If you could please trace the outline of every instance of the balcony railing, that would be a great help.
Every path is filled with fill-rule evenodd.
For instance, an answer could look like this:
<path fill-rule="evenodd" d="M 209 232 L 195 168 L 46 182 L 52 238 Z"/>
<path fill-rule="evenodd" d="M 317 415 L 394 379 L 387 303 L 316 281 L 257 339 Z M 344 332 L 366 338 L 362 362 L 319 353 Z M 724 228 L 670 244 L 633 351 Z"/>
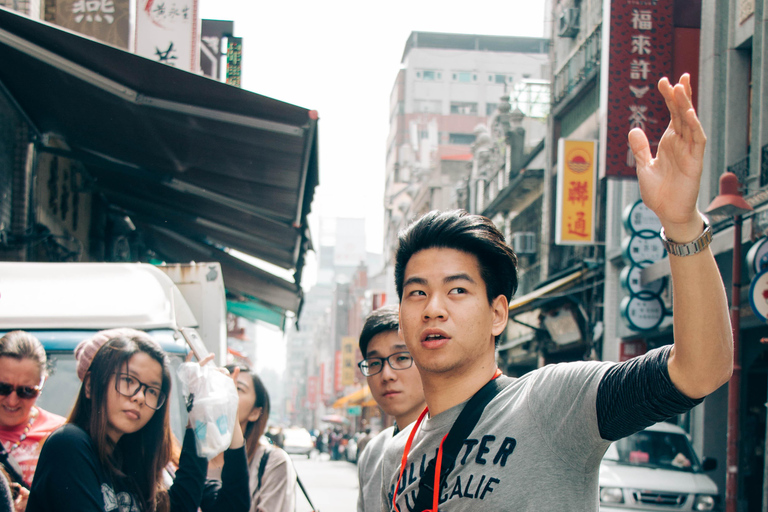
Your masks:
<path fill-rule="evenodd" d="M 768 185 L 768 144 L 762 147 L 761 156 L 760 182 L 761 187 Z"/>
<path fill-rule="evenodd" d="M 590 72 L 600 66 L 601 46 L 601 25 L 598 25 L 566 63 L 555 75 L 554 80 L 554 85 L 552 89 L 553 99 L 553 105 L 555 105 L 577 87 L 590 73 Z"/>
<path fill-rule="evenodd" d="M 746 157 L 727 167 L 728 171 L 733 173 L 737 176 L 738 180 L 742 187 L 742 191 L 744 195 L 748 195 L 750 187 L 749 186 L 749 181 L 750 177 L 749 175 L 750 163 L 749 154 Z"/>

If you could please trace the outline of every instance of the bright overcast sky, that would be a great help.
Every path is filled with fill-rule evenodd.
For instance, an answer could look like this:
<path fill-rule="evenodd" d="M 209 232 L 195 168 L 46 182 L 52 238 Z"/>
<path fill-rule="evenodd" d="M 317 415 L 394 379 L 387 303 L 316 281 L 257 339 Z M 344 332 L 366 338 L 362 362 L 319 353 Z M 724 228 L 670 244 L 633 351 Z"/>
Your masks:
<path fill-rule="evenodd" d="M 366 219 L 367 250 L 381 253 L 383 234 L 383 194 L 386 140 L 389 128 L 389 97 L 400 63 L 405 42 L 412 31 L 421 31 L 540 37 L 544 34 L 544 0 L 476 0 L 465 2 L 426 0 L 393 0 L 378 3 L 343 0 L 303 0 L 265 1 L 243 0 L 201 0 L 201 18 L 234 20 L 235 36 L 243 37 L 243 60 L 242 85 L 245 89 L 319 112 L 319 148 L 320 186 L 316 191 L 310 223 L 314 239 L 318 242 L 319 218 L 349 217 Z M 285 344 L 280 341 L 281 334 L 263 327 L 258 329 L 257 370 L 267 366 L 282 373 L 285 363 Z M 314 274 L 314 268 L 307 268 L 305 274 Z M 309 255 L 308 267 L 315 259 Z"/>
<path fill-rule="evenodd" d="M 234 20 L 235 35 L 243 38 L 243 88 L 320 112 L 319 139 L 320 186 L 316 192 L 311 223 L 315 240 L 318 235 L 318 217 L 366 217 L 367 249 L 381 253 L 383 233 L 383 192 L 386 138 L 388 133 L 389 97 L 399 67 L 404 45 L 411 31 L 448 32 L 542 37 L 544 30 L 544 0 L 475 0 L 468 2 L 424 0 L 393 0 L 378 3 L 342 0 L 304 0 L 264 1 L 242 0 L 200 0 L 202 18 Z"/>

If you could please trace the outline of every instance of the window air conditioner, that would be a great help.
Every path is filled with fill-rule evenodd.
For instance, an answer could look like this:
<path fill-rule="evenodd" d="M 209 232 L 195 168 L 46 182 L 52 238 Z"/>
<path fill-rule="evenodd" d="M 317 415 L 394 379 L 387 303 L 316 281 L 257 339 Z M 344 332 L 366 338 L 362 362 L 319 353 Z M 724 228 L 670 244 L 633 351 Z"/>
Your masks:
<path fill-rule="evenodd" d="M 515 252 L 520 255 L 523 254 L 534 254 L 537 252 L 535 232 L 519 232 L 512 235 L 512 247 Z"/>
<path fill-rule="evenodd" d="M 565 8 L 561 13 L 559 20 L 558 35 L 559 37 L 572 38 L 578 34 L 579 30 L 579 8 Z"/>

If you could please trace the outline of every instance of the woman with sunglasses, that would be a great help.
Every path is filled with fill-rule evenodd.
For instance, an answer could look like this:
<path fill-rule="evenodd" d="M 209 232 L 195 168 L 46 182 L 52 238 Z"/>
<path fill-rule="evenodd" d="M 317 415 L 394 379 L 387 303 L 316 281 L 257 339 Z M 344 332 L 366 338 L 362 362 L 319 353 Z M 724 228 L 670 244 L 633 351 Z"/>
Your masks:
<path fill-rule="evenodd" d="M 167 398 L 171 387 L 169 359 L 157 343 L 145 333 L 131 329 L 119 329 L 100 333 L 79 345 L 75 352 L 78 363 L 77 372 L 83 383 L 67 424 L 52 434 L 41 452 L 27 507 L 27 512 L 91 511 L 110 512 L 196 511 L 201 502 L 207 462 L 205 458 L 197 457 L 193 431 L 188 428 L 184 440 L 178 468 L 173 485 L 166 492 L 161 475 L 170 458 L 171 436 Z"/>
<path fill-rule="evenodd" d="M 20 511 L 24 510 L 28 489 L 31 484 L 43 443 L 50 434 L 66 420 L 62 417 L 48 412 L 35 405 L 47 375 L 45 350 L 37 338 L 25 331 L 11 331 L 0 338 L 0 440 L 8 458 L 4 465 L 6 472 L 14 482 L 23 486 L 16 502 L 16 508 Z"/>

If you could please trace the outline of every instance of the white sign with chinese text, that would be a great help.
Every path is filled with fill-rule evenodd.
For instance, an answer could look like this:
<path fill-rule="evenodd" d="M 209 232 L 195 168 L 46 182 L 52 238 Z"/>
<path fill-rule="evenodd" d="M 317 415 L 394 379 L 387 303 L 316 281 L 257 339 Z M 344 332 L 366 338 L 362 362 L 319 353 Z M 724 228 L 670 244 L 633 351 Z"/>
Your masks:
<path fill-rule="evenodd" d="M 197 73 L 199 72 L 199 54 L 200 24 L 197 0 L 138 0 L 137 5 L 135 45 L 136 49 L 134 53 L 180 69 Z"/>

